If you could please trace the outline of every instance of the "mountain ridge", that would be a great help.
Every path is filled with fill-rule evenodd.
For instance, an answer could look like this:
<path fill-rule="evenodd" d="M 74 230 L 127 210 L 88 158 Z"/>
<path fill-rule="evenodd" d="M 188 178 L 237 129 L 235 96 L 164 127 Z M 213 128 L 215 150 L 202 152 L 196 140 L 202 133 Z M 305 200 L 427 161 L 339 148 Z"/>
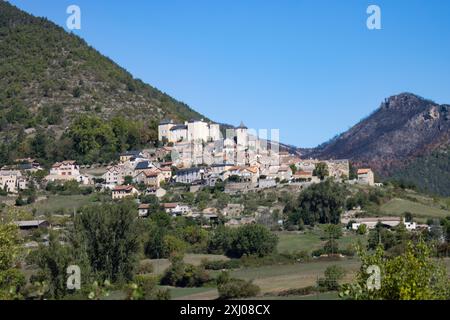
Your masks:
<path fill-rule="evenodd" d="M 404 170 L 408 171 L 408 166 L 412 164 L 416 159 L 426 157 L 440 150 L 445 150 L 450 147 L 450 106 L 446 104 L 440 104 L 411 93 L 406 92 L 386 98 L 377 109 L 350 129 L 316 148 L 309 150 L 302 149 L 303 157 L 312 157 L 324 159 L 348 158 L 357 166 L 368 166 L 374 169 L 378 176 L 382 178 L 387 178 L 395 175 L 398 179 L 403 177 L 398 173 Z M 408 176 L 417 182 L 421 182 L 409 172 Z M 433 186 L 432 190 L 437 191 Z M 442 176 L 446 176 L 444 171 Z"/>

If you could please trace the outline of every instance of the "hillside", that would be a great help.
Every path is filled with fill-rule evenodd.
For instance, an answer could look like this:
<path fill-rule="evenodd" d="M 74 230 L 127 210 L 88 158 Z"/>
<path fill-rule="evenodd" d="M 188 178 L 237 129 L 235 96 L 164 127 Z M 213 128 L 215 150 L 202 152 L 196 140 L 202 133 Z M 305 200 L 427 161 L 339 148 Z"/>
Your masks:
<path fill-rule="evenodd" d="M 405 93 L 387 98 L 376 111 L 346 132 L 313 150 L 308 152 L 303 151 L 305 156 L 324 158 L 349 158 L 359 166 L 369 166 L 374 168 L 379 177 L 388 177 L 392 176 L 414 182 L 420 186 L 423 190 L 440 193 L 449 193 L 444 188 L 450 172 L 448 156 L 438 156 L 440 164 L 436 164 L 436 152 L 441 152 L 448 147 L 450 135 L 450 106 L 438 104 L 410 93 Z"/>
<path fill-rule="evenodd" d="M 75 116 L 86 114 L 99 116 L 106 119 L 121 115 L 127 118 L 149 121 L 170 118 L 177 120 L 199 119 L 204 117 L 181 102 L 177 101 L 166 94 L 132 77 L 132 75 L 109 59 L 102 55 L 80 38 L 67 32 L 62 28 L 43 18 L 38 18 L 22 11 L 6 2 L 0 0 L 0 131 L 7 131 L 41 127 L 46 128 L 51 126 L 55 129 L 65 128 Z"/>
<path fill-rule="evenodd" d="M 414 183 L 418 187 L 425 192 L 447 196 L 450 196 L 450 148 L 443 147 L 436 150 L 431 153 L 412 160 L 407 165 L 392 173 L 391 177 L 398 180 L 402 180 Z"/>

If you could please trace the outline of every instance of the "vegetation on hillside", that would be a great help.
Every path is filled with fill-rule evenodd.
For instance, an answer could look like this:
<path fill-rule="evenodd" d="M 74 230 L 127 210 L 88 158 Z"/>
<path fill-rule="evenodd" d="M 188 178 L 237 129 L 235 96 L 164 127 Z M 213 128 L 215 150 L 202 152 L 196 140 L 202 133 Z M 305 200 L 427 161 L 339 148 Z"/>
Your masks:
<path fill-rule="evenodd" d="M 404 168 L 399 170 L 391 176 L 396 179 L 409 182 L 415 184 L 421 191 L 433 194 L 438 194 L 448 196 L 450 196 L 450 149 L 446 148 L 437 150 L 428 155 L 419 157 L 414 160 Z"/>
<path fill-rule="evenodd" d="M 98 117 L 103 120 L 120 116 L 140 123 L 136 128 L 156 128 L 154 123 L 164 118 L 171 118 L 181 121 L 203 117 L 183 103 L 177 101 L 166 94 L 134 78 L 131 74 L 97 51 L 76 35 L 67 33 L 61 28 L 46 19 L 33 17 L 4 1 L 0 1 L 0 151 L 2 163 L 12 158 L 25 156 L 33 151 L 28 150 L 27 140 L 35 139 L 38 134 L 41 140 L 50 139 L 59 144 L 55 152 L 62 147 L 66 150 L 71 148 L 70 141 L 58 139 L 72 121 L 81 115 Z M 79 153 L 75 144 L 73 152 Z M 36 134 L 28 129 L 38 130 Z"/>

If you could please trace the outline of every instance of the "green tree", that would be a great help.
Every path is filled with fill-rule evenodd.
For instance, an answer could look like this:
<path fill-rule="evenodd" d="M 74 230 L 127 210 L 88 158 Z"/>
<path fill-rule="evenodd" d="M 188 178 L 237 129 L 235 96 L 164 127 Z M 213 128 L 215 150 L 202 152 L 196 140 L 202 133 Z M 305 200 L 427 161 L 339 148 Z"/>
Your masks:
<path fill-rule="evenodd" d="M 371 254 L 361 248 L 358 249 L 361 262 L 361 267 L 357 275 L 354 283 L 344 285 L 340 294 L 341 298 L 361 300 L 444 300 L 450 299 L 450 285 L 445 266 L 441 262 L 434 259 L 432 255 L 432 250 L 422 239 L 418 243 L 408 242 L 406 251 L 403 254 L 390 258 L 386 256 L 382 246 L 378 246 L 375 252 Z M 367 271 L 370 266 L 377 266 L 381 272 L 380 277 L 380 286 L 378 290 L 374 288 L 370 289 L 367 284 L 369 279 L 373 274 Z"/>
<path fill-rule="evenodd" d="M 332 291 L 339 290 L 340 286 L 339 281 L 341 281 L 345 274 L 345 270 L 340 266 L 336 265 L 332 265 L 332 266 L 327 267 L 324 273 L 324 278 L 320 278 L 317 283 L 319 287 L 328 290 Z"/>
<path fill-rule="evenodd" d="M 364 224 L 362 224 L 358 226 L 357 233 L 361 235 L 365 235 L 367 232 L 367 226 Z"/>
<path fill-rule="evenodd" d="M 385 250 L 389 250 L 398 244 L 395 234 L 395 230 L 390 230 L 382 226 L 381 223 L 378 223 L 375 228 L 369 232 L 368 245 L 368 249 L 376 249 L 381 244 Z"/>
<path fill-rule="evenodd" d="M 217 286 L 219 293 L 219 299 L 225 300 L 228 299 L 237 299 L 254 297 L 258 295 L 261 289 L 251 281 L 244 280 L 231 278 L 229 272 L 221 272 L 216 279 Z"/>
<path fill-rule="evenodd" d="M 184 263 L 182 257 L 183 256 L 176 255 L 171 258 L 171 265 L 165 272 L 161 280 L 161 285 L 167 285 L 179 287 L 200 287 L 209 280 L 209 276 L 205 271 L 203 267 L 197 267 L 193 265 Z"/>
<path fill-rule="evenodd" d="M 324 228 L 325 236 L 326 239 L 339 239 L 343 234 L 342 229 L 340 225 L 331 224 L 327 224 Z"/>
<path fill-rule="evenodd" d="M 207 249 L 209 253 L 218 254 L 222 254 L 226 252 L 230 249 L 235 237 L 236 230 L 222 226 L 220 226 L 210 233 L 209 236 Z"/>
<path fill-rule="evenodd" d="M 272 253 L 275 249 L 279 239 L 265 227 L 258 224 L 250 224 L 238 228 L 230 248 L 227 252 L 227 255 L 234 257 L 240 257 L 243 255 L 255 255 L 262 257 Z"/>
<path fill-rule="evenodd" d="M 116 147 L 118 143 L 113 131 L 111 127 L 104 121 L 99 118 L 86 116 L 81 116 L 74 121 L 69 128 L 66 134 L 73 142 L 73 147 L 80 160 L 90 162 L 108 161 L 114 158 L 117 151 Z"/>
<path fill-rule="evenodd" d="M 82 213 L 77 215 L 74 222 L 73 239 L 74 246 L 79 256 L 85 256 L 91 272 L 95 275 L 97 279 L 114 281 L 131 280 L 137 263 L 137 255 L 139 248 L 136 217 L 136 206 L 130 202 L 125 202 L 116 204 L 106 204 L 89 206 L 82 209 Z"/>
<path fill-rule="evenodd" d="M 286 206 L 285 211 L 288 215 L 288 221 L 296 225 L 301 218 L 306 225 L 314 225 L 317 223 L 326 224 L 338 224 L 340 221 L 340 216 L 343 210 L 345 202 L 345 188 L 337 183 L 327 180 L 327 181 L 314 185 L 308 188 L 301 193 L 298 199 L 298 204 L 296 207 Z M 289 210 L 293 210 L 290 213 Z"/>
<path fill-rule="evenodd" d="M 166 248 L 166 244 L 164 240 L 167 232 L 164 229 L 153 226 L 149 231 L 147 240 L 144 248 L 145 254 L 148 258 L 153 259 L 159 259 L 168 258 L 170 254 Z"/>
<path fill-rule="evenodd" d="M 73 261 L 69 247 L 60 245 L 58 237 L 54 234 L 51 234 L 49 244 L 48 246 L 41 245 L 38 250 L 31 255 L 29 262 L 35 263 L 39 268 L 38 275 L 33 277 L 33 282 L 37 281 L 42 283 L 44 280 L 48 285 L 48 292 L 51 298 L 57 299 L 61 299 L 68 293 L 66 281 L 67 281 L 67 274 L 66 272 L 67 268 Z"/>
<path fill-rule="evenodd" d="M 325 177 L 329 176 L 329 173 L 327 164 L 323 162 L 319 162 L 321 163 L 317 163 L 314 170 L 313 171 L 313 175 L 319 177 L 319 179 L 323 181 L 325 178 Z"/>
<path fill-rule="evenodd" d="M 19 270 L 16 266 L 18 264 L 21 251 L 20 240 L 17 226 L 11 223 L 9 224 L 0 224 L 0 300 L 11 299 L 17 299 L 21 298 L 20 290 L 26 283 L 24 275 Z"/>

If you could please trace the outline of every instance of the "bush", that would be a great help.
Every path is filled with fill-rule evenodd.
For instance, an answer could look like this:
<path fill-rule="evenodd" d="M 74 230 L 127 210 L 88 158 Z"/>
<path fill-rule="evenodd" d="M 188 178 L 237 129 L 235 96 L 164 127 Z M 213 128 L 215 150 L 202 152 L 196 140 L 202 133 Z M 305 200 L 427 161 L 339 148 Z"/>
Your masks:
<path fill-rule="evenodd" d="M 361 224 L 361 226 L 360 224 L 357 230 L 357 233 L 360 235 L 365 235 L 367 232 L 367 226 L 365 224 Z"/>
<path fill-rule="evenodd" d="M 129 300 L 170 300 L 170 294 L 169 290 L 165 289 L 157 289 L 157 277 L 145 275 L 135 276 L 134 283 L 129 286 L 127 292 L 127 296 Z"/>
<path fill-rule="evenodd" d="M 217 254 L 222 254 L 226 252 L 230 248 L 234 238 L 235 238 L 235 234 L 236 230 L 220 226 L 210 234 L 208 241 L 208 253 Z"/>
<path fill-rule="evenodd" d="M 250 225 L 245 225 L 237 229 L 237 231 L 229 249 L 227 250 L 226 255 L 230 257 L 240 257 L 244 255 L 255 255 L 262 257 L 269 255 L 275 250 L 278 240 L 277 236 L 272 233 L 264 226 L 256 224 L 252 224 Z"/>
<path fill-rule="evenodd" d="M 138 268 L 137 273 L 138 274 L 140 275 L 153 273 L 154 269 L 153 263 L 147 260 L 145 261 L 141 261 Z"/>
<path fill-rule="evenodd" d="M 166 285 L 180 287 L 200 287 L 209 280 L 209 275 L 206 273 L 204 268 L 195 266 L 190 264 L 185 264 L 179 257 L 173 259 L 171 267 L 168 268 L 164 274 L 161 280 L 161 284 Z"/>
<path fill-rule="evenodd" d="M 240 268 L 241 264 L 240 260 L 236 259 L 232 259 L 230 260 L 225 260 L 227 261 L 221 260 L 212 261 L 208 260 L 204 260 L 202 263 L 203 267 L 207 270 L 215 270 L 232 269 L 236 269 Z"/>
<path fill-rule="evenodd" d="M 309 286 L 307 287 L 295 289 L 290 289 L 279 292 L 277 295 L 281 297 L 292 296 L 294 295 L 297 296 L 309 295 L 316 292 L 317 290 L 317 288 L 313 286 Z"/>
<path fill-rule="evenodd" d="M 228 279 L 222 283 L 218 287 L 219 295 L 219 299 L 234 299 L 254 297 L 260 293 L 260 288 L 256 285 L 251 282 L 253 281 L 247 281 L 239 279 Z"/>
<path fill-rule="evenodd" d="M 305 251 L 301 251 L 293 253 L 279 253 L 269 255 L 264 257 L 252 256 L 244 256 L 240 258 L 240 264 L 245 267 L 255 267 L 271 265 L 285 265 L 306 262 L 310 260 L 309 254 Z"/>
<path fill-rule="evenodd" d="M 317 284 L 320 290 L 321 289 L 332 291 L 339 290 L 340 288 L 339 281 L 343 278 L 345 274 L 345 270 L 341 267 L 336 265 L 333 265 L 326 268 L 325 273 L 324 272 L 325 277 L 323 278 L 318 279 Z"/>

